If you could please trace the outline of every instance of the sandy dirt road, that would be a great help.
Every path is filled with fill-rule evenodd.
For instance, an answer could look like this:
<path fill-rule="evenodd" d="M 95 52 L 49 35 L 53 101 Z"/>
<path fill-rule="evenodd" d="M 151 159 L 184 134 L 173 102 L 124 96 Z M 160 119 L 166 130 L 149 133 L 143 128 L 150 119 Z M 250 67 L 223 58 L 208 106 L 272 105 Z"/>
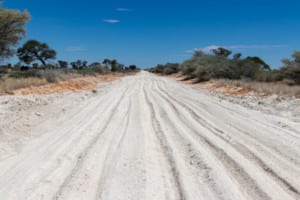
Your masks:
<path fill-rule="evenodd" d="M 188 199 L 192 200 L 205 199 L 278 199 L 282 200 L 300 199 L 300 125 L 292 120 L 248 109 L 236 104 L 224 101 L 219 101 L 204 94 L 191 87 L 167 78 L 157 77 L 144 71 L 135 76 L 126 77 L 112 84 L 103 92 L 95 95 L 63 114 L 56 115 L 42 122 L 31 130 L 42 134 L 28 141 L 19 151 L 0 160 L 0 199 L 102 199 L 109 200 L 128 199 L 132 200 L 141 199 L 157 200 L 164 199 Z"/>

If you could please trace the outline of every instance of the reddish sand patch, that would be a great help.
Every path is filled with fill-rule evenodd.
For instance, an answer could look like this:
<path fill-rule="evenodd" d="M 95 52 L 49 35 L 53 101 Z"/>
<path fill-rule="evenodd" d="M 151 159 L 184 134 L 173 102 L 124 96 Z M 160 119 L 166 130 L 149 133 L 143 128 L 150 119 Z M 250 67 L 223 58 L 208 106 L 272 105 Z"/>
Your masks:
<path fill-rule="evenodd" d="M 37 94 L 41 95 L 46 94 L 57 93 L 74 92 L 78 92 L 84 90 L 89 90 L 91 91 L 96 89 L 98 83 L 103 82 L 107 82 L 112 81 L 125 75 L 120 74 L 110 75 L 105 75 L 91 76 L 81 77 L 55 83 L 53 83 L 41 86 L 26 88 L 19 89 L 12 91 L 12 93 L 18 95 Z"/>
<path fill-rule="evenodd" d="M 249 88 L 245 88 L 232 85 L 220 85 L 222 84 L 217 81 L 213 80 L 211 81 L 197 84 L 199 87 L 213 90 L 221 92 L 232 95 L 244 95 L 249 93 L 253 91 Z"/>
<path fill-rule="evenodd" d="M 181 81 L 187 84 L 193 84 L 201 88 L 203 88 L 216 91 L 221 92 L 232 95 L 244 95 L 254 91 L 253 90 L 249 88 L 240 87 L 233 85 L 230 84 L 222 85 L 222 83 L 217 80 L 211 80 L 207 82 L 195 83 L 193 79 L 188 80 L 184 81 L 182 80 L 186 77 L 181 75 L 175 74 L 174 74 L 170 76 L 170 77 L 178 81 Z"/>

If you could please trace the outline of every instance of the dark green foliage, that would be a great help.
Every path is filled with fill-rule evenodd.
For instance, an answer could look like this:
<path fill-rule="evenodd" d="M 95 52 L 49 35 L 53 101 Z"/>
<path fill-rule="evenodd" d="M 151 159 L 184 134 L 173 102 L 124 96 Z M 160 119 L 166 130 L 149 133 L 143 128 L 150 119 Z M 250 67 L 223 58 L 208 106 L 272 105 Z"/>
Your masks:
<path fill-rule="evenodd" d="M 155 73 L 160 73 L 166 75 L 171 75 L 169 74 L 177 73 L 179 70 L 179 64 L 177 63 L 167 63 L 164 65 L 158 64 L 156 67 L 149 69 L 150 72 Z"/>
<path fill-rule="evenodd" d="M 214 50 L 213 49 L 214 55 L 210 54 L 206 54 L 200 51 L 195 52 L 192 58 L 186 61 L 181 64 L 180 69 L 184 75 L 186 75 L 190 78 L 196 78 L 200 81 L 206 81 L 212 78 L 240 79 L 243 78 L 255 79 L 258 72 L 264 70 L 268 70 L 269 66 L 263 61 L 257 57 L 248 57 L 244 59 L 241 59 L 241 54 L 239 53 L 234 55 L 232 59 L 228 58 L 231 53 L 230 51 L 223 48 L 219 48 Z"/>
<path fill-rule="evenodd" d="M 60 60 L 58 61 L 59 67 L 64 69 L 68 68 L 68 62 L 66 61 Z"/>
<path fill-rule="evenodd" d="M 37 60 L 41 62 L 44 66 L 46 65 L 46 61 L 50 59 L 55 59 L 56 57 L 56 51 L 52 49 L 45 43 L 40 42 L 36 40 L 28 40 L 23 46 L 17 50 L 17 54 L 20 60 L 21 61 L 27 64 L 29 64 Z"/>
<path fill-rule="evenodd" d="M 135 66 L 137 65 L 130 65 L 130 67 L 126 67 L 126 66 L 117 62 L 117 60 L 113 59 L 114 60 L 106 59 L 102 62 L 102 64 L 98 62 L 95 62 L 89 65 L 87 65 L 87 61 L 78 60 L 70 63 L 73 69 L 76 70 L 79 74 L 86 75 L 105 74 L 111 72 L 127 72 L 136 71 L 139 69 Z M 104 66 L 102 65 L 103 63 L 104 65 Z"/>
<path fill-rule="evenodd" d="M 81 68 L 83 69 L 78 69 L 77 72 L 82 75 L 95 75 L 96 73 L 93 69 L 89 68 Z"/>
<path fill-rule="evenodd" d="M 168 63 L 164 65 L 166 66 L 165 67 L 163 72 L 166 76 L 167 75 L 173 74 L 178 72 L 179 68 L 179 64 L 175 63 Z"/>
<path fill-rule="evenodd" d="M 16 78 L 26 78 L 33 77 L 42 78 L 42 75 L 39 70 L 31 69 L 23 71 L 13 71 L 9 73 L 9 77 Z"/>
<path fill-rule="evenodd" d="M 78 60 L 70 63 L 73 69 L 80 70 L 85 69 L 83 68 L 87 68 L 87 63 L 89 62 L 86 61 Z"/>
<path fill-rule="evenodd" d="M 113 60 L 108 59 L 104 59 L 103 62 L 108 69 L 109 67 L 111 71 L 114 72 L 122 71 L 124 67 L 124 65 L 120 65 L 117 61 L 118 60 L 113 59 Z"/>
<path fill-rule="evenodd" d="M 237 53 L 233 55 L 233 60 L 239 60 L 241 58 L 242 54 L 241 53 Z"/>
<path fill-rule="evenodd" d="M 290 85 L 295 84 L 300 84 L 300 51 L 293 52 L 292 59 L 285 59 L 282 61 L 284 65 L 281 69 L 272 70 L 269 65 L 265 63 L 262 59 L 256 56 L 252 57 L 241 58 L 241 53 L 234 54 L 232 58 L 228 57 L 232 52 L 222 47 L 212 50 L 213 54 L 207 54 L 201 51 L 196 51 L 191 59 L 184 61 L 178 68 L 178 64 L 167 63 L 165 66 L 160 64 L 153 68 L 149 69 L 150 72 L 168 75 L 174 73 L 180 72 L 186 77 L 182 80 L 195 79 L 196 82 L 206 81 L 213 78 L 220 79 L 218 78 L 233 79 L 247 79 L 265 82 L 283 81 L 285 83 Z"/>
<path fill-rule="evenodd" d="M 129 70 L 133 71 L 137 70 L 137 66 L 135 65 L 131 65 L 127 68 L 129 68 Z"/>
<path fill-rule="evenodd" d="M 283 64 L 284 64 L 283 68 L 280 70 L 281 74 L 280 78 L 283 79 L 289 79 L 293 81 L 294 81 L 295 84 L 300 84 L 300 51 L 295 51 L 292 56 L 292 60 L 286 59 L 283 60 Z"/>
<path fill-rule="evenodd" d="M 127 67 L 123 64 L 117 63 L 119 62 L 115 59 L 113 59 L 111 60 L 106 58 L 106 59 L 103 60 L 102 64 L 104 64 L 106 68 L 110 69 L 111 72 L 126 72 L 135 71 L 139 70 L 136 65 L 131 65 L 128 67 Z"/>
<path fill-rule="evenodd" d="M 164 65 L 158 64 L 158 65 L 154 67 L 149 69 L 150 72 L 155 73 L 161 73 L 162 74 L 164 70 Z"/>
<path fill-rule="evenodd" d="M 95 62 L 93 63 L 90 65 L 89 64 L 89 68 L 95 72 L 95 73 L 104 74 L 108 73 L 109 71 L 110 70 L 106 67 L 101 65 L 101 63 Z"/>
<path fill-rule="evenodd" d="M 269 65 L 266 64 L 263 60 L 258 57 L 248 57 L 241 60 L 241 53 L 234 54 L 232 59 L 228 57 L 232 52 L 224 48 L 220 47 L 220 48 L 212 50 L 213 54 L 207 54 L 201 51 L 196 51 L 192 57 L 192 58 L 185 61 L 181 65 L 167 63 L 166 65 L 159 65 L 149 70 L 150 72 L 159 73 L 167 75 L 180 71 L 183 75 L 187 75 L 186 76 L 185 80 L 192 79 L 196 79 L 197 82 L 210 80 L 211 78 L 240 79 L 245 78 L 255 80 L 258 75 L 260 80 L 272 80 L 276 77 L 271 74 Z"/>
<path fill-rule="evenodd" d="M 229 50 L 222 47 L 218 47 L 220 48 L 210 50 L 215 54 L 215 55 L 220 56 L 228 57 L 232 52 Z"/>
<path fill-rule="evenodd" d="M 259 65 L 259 68 L 267 70 L 270 70 L 270 66 L 267 64 L 260 58 L 256 56 L 252 57 L 248 57 L 245 59 L 253 62 L 258 65 Z"/>

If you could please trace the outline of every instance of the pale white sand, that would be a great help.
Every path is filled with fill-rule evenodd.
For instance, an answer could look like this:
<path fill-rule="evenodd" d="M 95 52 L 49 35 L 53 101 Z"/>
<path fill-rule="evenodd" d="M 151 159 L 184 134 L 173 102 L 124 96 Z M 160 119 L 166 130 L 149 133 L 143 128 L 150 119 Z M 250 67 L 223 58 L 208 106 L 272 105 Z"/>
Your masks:
<path fill-rule="evenodd" d="M 132 200 L 141 199 L 157 200 L 164 199 L 188 199 L 192 200 L 205 199 L 285 199 L 300 199 L 300 122 L 287 110 L 273 108 L 260 109 L 263 103 L 253 104 L 255 108 L 243 105 L 243 99 L 212 95 L 203 90 L 184 85 L 168 78 L 158 77 L 144 71 L 135 76 L 128 77 L 100 86 L 97 94 L 85 92 L 80 93 L 58 94 L 40 96 L 34 95 L 0 97 L 0 199 L 7 199 L 128 199 Z M 266 109 L 272 110 L 265 113 Z"/>

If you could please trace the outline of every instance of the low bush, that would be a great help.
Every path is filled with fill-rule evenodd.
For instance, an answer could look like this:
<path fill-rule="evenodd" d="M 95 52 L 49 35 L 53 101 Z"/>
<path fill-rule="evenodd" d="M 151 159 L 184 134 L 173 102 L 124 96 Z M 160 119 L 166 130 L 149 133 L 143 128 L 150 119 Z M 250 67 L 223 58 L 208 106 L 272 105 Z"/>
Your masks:
<path fill-rule="evenodd" d="M 177 64 L 172 64 L 168 63 L 164 65 L 160 64 L 148 70 L 151 72 L 167 75 L 179 72 L 186 76 L 183 80 L 195 79 L 195 82 L 207 81 L 213 78 L 216 79 L 225 79 L 238 80 L 245 79 L 254 80 L 262 82 L 275 82 L 280 81 L 293 86 L 295 84 L 300 85 L 300 52 L 294 52 L 291 60 L 287 59 L 283 60 L 284 66 L 279 69 L 270 69 L 269 65 L 265 63 L 262 59 L 256 56 L 252 57 L 241 58 L 241 53 L 236 54 L 231 58 L 228 57 L 232 52 L 224 48 L 219 48 L 212 51 L 214 54 L 208 54 L 197 50 L 192 57 L 179 65 Z"/>
<path fill-rule="evenodd" d="M 30 70 L 24 71 L 12 71 L 9 73 L 9 77 L 14 78 L 27 78 L 31 77 L 42 78 L 42 76 L 39 70 L 31 69 Z"/>
<path fill-rule="evenodd" d="M 155 67 L 149 69 L 148 71 L 152 72 L 153 73 L 158 73 L 166 75 L 170 75 L 178 72 L 179 70 L 179 64 L 175 63 L 165 63 L 167 64 L 163 65 L 160 64 Z"/>
<path fill-rule="evenodd" d="M 57 82 L 63 79 L 64 78 L 62 78 L 64 74 L 63 71 L 59 70 L 44 70 L 43 72 L 42 70 L 41 76 L 46 79 L 49 83 L 52 83 Z"/>

